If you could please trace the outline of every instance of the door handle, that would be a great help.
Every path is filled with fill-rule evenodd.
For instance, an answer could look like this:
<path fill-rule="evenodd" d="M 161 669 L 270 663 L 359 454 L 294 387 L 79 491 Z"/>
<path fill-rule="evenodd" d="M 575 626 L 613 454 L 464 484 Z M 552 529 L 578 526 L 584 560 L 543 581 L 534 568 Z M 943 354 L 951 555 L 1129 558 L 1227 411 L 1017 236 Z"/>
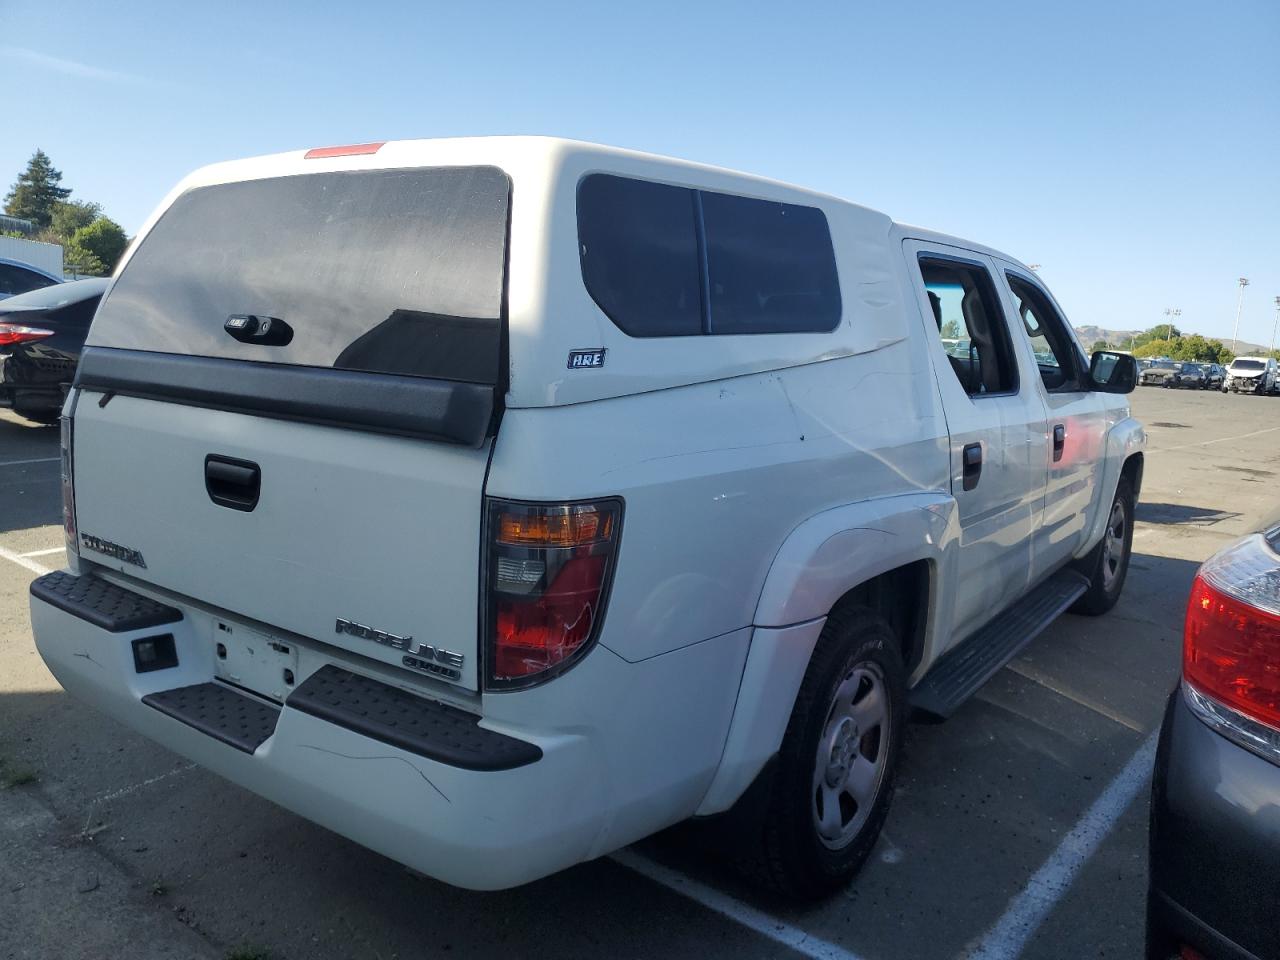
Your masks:
<path fill-rule="evenodd" d="M 965 491 L 974 489 L 977 485 L 981 475 L 983 455 L 981 443 L 975 442 L 964 446 L 962 453 L 963 468 L 962 473 L 962 486 Z"/>
<path fill-rule="evenodd" d="M 261 469 L 253 462 L 209 454 L 205 459 L 205 483 L 207 492 L 212 502 L 223 507 L 248 512 L 256 507 L 260 494 Z"/>
<path fill-rule="evenodd" d="M 1053 462 L 1058 462 L 1062 459 L 1064 451 L 1066 431 L 1064 424 L 1058 424 L 1053 427 Z"/>

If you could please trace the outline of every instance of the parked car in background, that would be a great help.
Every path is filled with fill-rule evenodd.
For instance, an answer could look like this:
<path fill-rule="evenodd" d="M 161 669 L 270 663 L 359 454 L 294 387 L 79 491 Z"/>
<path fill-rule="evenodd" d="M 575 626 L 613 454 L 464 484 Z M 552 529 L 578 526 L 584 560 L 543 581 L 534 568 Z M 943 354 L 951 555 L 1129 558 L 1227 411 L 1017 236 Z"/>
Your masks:
<path fill-rule="evenodd" d="M 1206 379 L 1205 388 L 1216 390 L 1221 389 L 1225 381 L 1226 374 L 1225 367 L 1216 363 L 1211 363 L 1204 366 L 1205 375 Z"/>
<path fill-rule="evenodd" d="M 1176 363 L 1174 372 L 1166 379 L 1165 385 L 1172 388 L 1205 389 L 1207 385 L 1207 378 L 1205 369 L 1201 364 L 1189 362 Z"/>
<path fill-rule="evenodd" d="M 1139 373 L 1139 384 L 1147 386 L 1168 386 L 1169 379 L 1178 371 L 1180 364 L 1174 361 L 1161 359 L 1157 359 L 1152 361 L 1148 367 Z"/>
<path fill-rule="evenodd" d="M 73 381 L 92 317 L 109 281 L 105 278 L 93 278 L 51 285 L 0 301 L 0 407 L 12 407 L 20 416 L 51 425 L 57 421 L 63 398 L 63 387 Z"/>
<path fill-rule="evenodd" d="M 1236 357 L 1228 367 L 1223 389 L 1227 391 L 1241 393 L 1275 393 L 1280 383 L 1277 372 L 1277 362 L 1274 358 L 1252 357 Z"/>
<path fill-rule="evenodd" d="M 23 293 L 61 283 L 62 279 L 33 265 L 6 258 L 0 258 L 0 301 Z"/>
<path fill-rule="evenodd" d="M 841 889 L 872 850 L 888 809 L 910 712 L 946 718 L 1063 610 L 1099 616 L 1118 602 L 1128 567 L 1146 434 L 1130 413 L 1134 358 L 1102 350 L 1087 358 L 1041 277 L 988 246 L 903 225 L 862 206 L 754 176 L 628 151 L 543 137 L 393 142 L 283 154 L 210 166 L 184 180 L 129 252 L 98 311 L 62 423 L 68 567 L 32 583 L 32 627 L 39 652 L 67 691 L 252 791 L 436 878 L 477 890 L 515 886 L 616 849 L 687 818 L 731 812 L 752 877 L 795 898 Z M 941 331 L 960 329 L 970 343 L 959 355 L 945 351 Z"/>
<path fill-rule="evenodd" d="M 1151 806 L 1147 952 L 1149 960 L 1196 957 L 1208 960 L 1275 960 L 1280 954 L 1280 748 L 1280 516 L 1279 512 L 1258 531 L 1224 549 L 1203 564 L 1194 581 L 1185 619 L 1182 680 L 1167 705 L 1157 754 Z"/>

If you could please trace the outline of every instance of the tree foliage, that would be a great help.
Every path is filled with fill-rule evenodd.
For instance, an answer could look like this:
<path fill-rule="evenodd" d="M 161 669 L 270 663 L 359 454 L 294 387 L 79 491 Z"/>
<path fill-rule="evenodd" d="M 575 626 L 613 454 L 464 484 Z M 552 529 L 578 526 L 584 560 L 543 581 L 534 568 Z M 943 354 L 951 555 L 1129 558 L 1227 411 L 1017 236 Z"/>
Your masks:
<path fill-rule="evenodd" d="M 1224 364 L 1229 363 L 1233 356 L 1220 340 L 1206 338 L 1198 334 L 1194 334 L 1187 336 L 1178 336 L 1168 340 L 1162 338 L 1146 340 L 1134 349 L 1134 355 L 1141 358 L 1152 357 L 1164 357 L 1175 360 L 1206 362 Z"/>
<path fill-rule="evenodd" d="M 1099 339 L 1095 341 L 1090 349 L 1090 353 L 1107 350 L 1110 349 L 1110 345 L 1104 339 Z"/>
<path fill-rule="evenodd" d="M 60 186 L 63 174 L 54 168 L 48 156 L 41 150 L 37 149 L 5 198 L 5 214 L 30 220 L 38 227 L 50 227 L 54 205 L 70 196 L 71 190 Z"/>
<path fill-rule="evenodd" d="M 59 238 L 69 239 L 80 229 L 89 225 L 101 215 L 101 205 L 94 202 L 78 200 L 68 200 L 55 203 L 51 210 L 51 220 L 48 228 Z"/>
<path fill-rule="evenodd" d="M 946 322 L 942 327 L 940 333 L 942 338 L 947 339 L 960 339 L 962 335 L 960 324 L 953 319 Z"/>
<path fill-rule="evenodd" d="M 76 230 L 72 236 L 66 249 L 87 250 L 101 265 L 103 275 L 112 272 L 128 245 L 128 237 L 120 225 L 104 216 L 99 216 L 90 223 Z"/>

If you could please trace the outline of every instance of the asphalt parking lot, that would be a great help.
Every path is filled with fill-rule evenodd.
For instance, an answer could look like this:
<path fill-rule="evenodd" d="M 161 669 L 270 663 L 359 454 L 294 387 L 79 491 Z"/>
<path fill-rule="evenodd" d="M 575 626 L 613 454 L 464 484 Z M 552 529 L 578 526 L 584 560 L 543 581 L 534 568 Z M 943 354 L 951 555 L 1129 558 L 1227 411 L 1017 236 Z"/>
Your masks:
<path fill-rule="evenodd" d="M 823 904 L 802 909 L 756 896 L 737 881 L 695 830 L 678 828 L 619 854 L 508 893 L 474 894 L 432 882 L 222 781 L 68 698 L 42 665 L 30 638 L 26 586 L 37 573 L 62 565 L 57 433 L 0 411 L 0 957 L 272 958 L 560 956 L 947 958 L 1137 957 L 1142 952 L 1147 774 L 1163 704 L 1177 677 L 1183 606 L 1196 565 L 1221 545 L 1250 529 L 1275 502 L 1280 469 L 1280 399 L 1140 388 L 1132 400 L 1151 437 L 1130 576 L 1120 606 L 1100 620 L 1068 616 L 1057 622 L 945 724 L 911 728 L 893 810 L 876 854 L 848 890 Z"/>

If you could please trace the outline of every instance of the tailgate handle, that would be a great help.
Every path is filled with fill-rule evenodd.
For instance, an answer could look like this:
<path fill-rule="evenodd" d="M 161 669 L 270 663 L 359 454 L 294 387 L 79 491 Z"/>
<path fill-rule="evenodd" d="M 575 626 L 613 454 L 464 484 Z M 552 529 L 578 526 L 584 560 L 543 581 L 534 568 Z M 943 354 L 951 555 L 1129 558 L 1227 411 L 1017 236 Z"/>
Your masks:
<path fill-rule="evenodd" d="M 259 500 L 261 475 L 260 467 L 252 462 L 209 454 L 205 459 L 205 481 L 206 489 L 212 502 L 220 506 L 247 512 L 255 508 Z"/>

